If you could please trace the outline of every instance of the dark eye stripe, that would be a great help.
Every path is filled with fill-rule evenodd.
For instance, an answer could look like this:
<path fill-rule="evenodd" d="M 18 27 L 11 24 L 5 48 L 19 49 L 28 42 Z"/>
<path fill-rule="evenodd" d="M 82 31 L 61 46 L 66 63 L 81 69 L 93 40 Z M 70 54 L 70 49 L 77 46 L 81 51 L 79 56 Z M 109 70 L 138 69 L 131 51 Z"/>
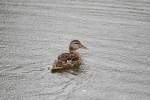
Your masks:
<path fill-rule="evenodd" d="M 80 44 L 78 42 L 74 42 L 74 44 Z"/>

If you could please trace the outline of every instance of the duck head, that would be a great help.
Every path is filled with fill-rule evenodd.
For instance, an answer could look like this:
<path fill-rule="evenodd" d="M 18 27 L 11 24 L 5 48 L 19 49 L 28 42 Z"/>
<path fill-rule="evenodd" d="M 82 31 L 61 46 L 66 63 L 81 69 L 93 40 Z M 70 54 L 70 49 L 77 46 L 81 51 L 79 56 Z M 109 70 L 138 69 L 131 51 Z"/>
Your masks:
<path fill-rule="evenodd" d="M 86 47 L 78 40 L 74 40 L 70 42 L 69 49 L 70 53 L 71 51 L 75 51 L 81 48 L 86 49 L 88 48 Z"/>

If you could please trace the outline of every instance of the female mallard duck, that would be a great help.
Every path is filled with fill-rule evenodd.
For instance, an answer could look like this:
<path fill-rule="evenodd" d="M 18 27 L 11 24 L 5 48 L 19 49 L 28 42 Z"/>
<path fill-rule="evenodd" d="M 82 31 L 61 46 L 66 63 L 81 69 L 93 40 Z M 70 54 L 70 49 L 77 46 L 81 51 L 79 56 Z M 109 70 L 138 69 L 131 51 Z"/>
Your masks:
<path fill-rule="evenodd" d="M 57 60 L 55 60 L 55 61 L 52 68 L 51 72 L 59 72 L 70 69 L 77 68 L 81 65 L 81 59 L 80 54 L 76 51 L 80 48 L 87 49 L 79 40 L 75 40 L 71 41 L 71 42 L 69 46 L 69 53 L 63 53 L 60 55 L 59 55 Z"/>

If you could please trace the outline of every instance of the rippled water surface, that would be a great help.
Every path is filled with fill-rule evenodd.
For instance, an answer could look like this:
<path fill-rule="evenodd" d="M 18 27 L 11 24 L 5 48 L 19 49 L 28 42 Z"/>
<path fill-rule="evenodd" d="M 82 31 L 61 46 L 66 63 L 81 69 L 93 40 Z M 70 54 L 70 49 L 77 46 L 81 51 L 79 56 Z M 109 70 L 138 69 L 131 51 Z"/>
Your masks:
<path fill-rule="evenodd" d="M 0 0 L 0 100 L 150 100 L 150 0 Z M 63 52 L 67 52 L 69 43 L 73 39 L 80 39 L 89 49 L 89 51 L 85 51 L 81 50 L 81 54 L 85 65 L 82 66 L 82 71 L 76 75 L 65 72 L 61 73 L 52 74 L 48 69 L 59 54 Z"/>

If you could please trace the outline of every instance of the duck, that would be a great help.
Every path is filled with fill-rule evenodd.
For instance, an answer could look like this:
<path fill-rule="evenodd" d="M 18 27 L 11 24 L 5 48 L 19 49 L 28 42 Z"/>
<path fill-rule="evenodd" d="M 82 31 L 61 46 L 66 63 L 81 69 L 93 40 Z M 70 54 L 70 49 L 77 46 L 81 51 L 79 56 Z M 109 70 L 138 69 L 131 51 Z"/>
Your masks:
<path fill-rule="evenodd" d="M 57 72 L 61 72 L 67 70 L 73 69 L 75 68 L 79 68 L 81 64 L 82 61 L 81 58 L 80 54 L 77 50 L 81 48 L 83 49 L 87 49 L 87 47 L 82 44 L 79 40 L 72 40 L 69 45 L 69 52 L 67 53 L 63 53 L 57 57 L 57 58 L 54 62 L 52 66 L 51 72 L 53 73 Z"/>

